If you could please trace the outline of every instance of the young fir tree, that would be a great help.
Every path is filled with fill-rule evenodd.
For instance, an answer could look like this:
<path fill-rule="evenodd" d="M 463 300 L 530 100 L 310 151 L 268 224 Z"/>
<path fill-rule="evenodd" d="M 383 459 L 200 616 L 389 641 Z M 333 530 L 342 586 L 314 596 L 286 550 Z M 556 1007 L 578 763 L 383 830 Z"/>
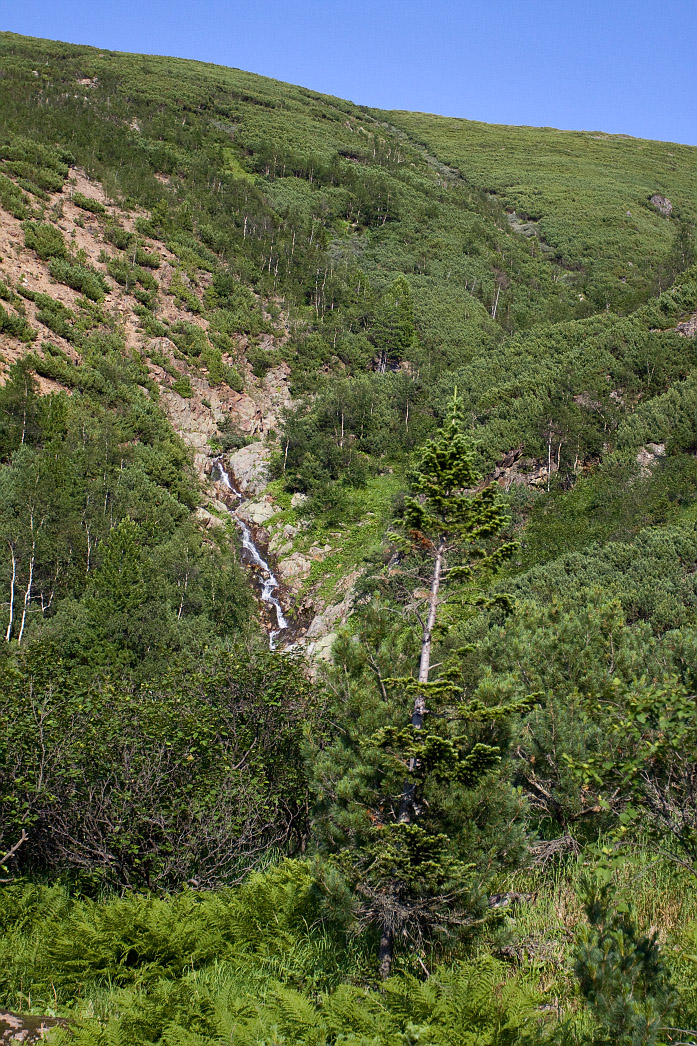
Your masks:
<path fill-rule="evenodd" d="M 380 632 L 380 622 L 367 619 L 363 651 L 378 680 L 378 692 L 371 703 L 367 686 L 359 694 L 351 681 L 343 714 L 343 735 L 318 763 L 319 796 L 325 803 L 330 843 L 342 851 L 337 860 L 353 886 L 358 919 L 379 931 L 379 972 L 386 978 L 391 970 L 395 942 L 419 946 L 438 935 L 451 937 L 481 919 L 487 907 L 486 878 L 504 860 L 515 861 L 523 845 L 516 798 L 497 770 L 501 763 L 511 716 L 529 705 L 528 699 L 513 706 L 490 705 L 467 696 L 459 651 L 446 658 L 435 680 L 430 678 L 434 631 L 444 602 L 455 597 L 475 606 L 498 602 L 483 593 L 483 582 L 510 556 L 514 545 L 500 537 L 509 520 L 496 489 L 481 483 L 454 398 L 446 424 L 425 447 L 416 466 L 396 542 L 402 558 L 396 570 L 412 596 L 410 604 L 419 621 L 418 655 L 408 676 L 388 677 L 369 653 L 372 632 Z M 356 645 L 349 642 L 337 650 L 337 662 L 350 678 Z M 418 597 L 427 583 L 422 607 Z"/>
<path fill-rule="evenodd" d="M 582 997 L 593 1019 L 594 1028 L 590 1039 L 583 1037 L 592 1046 L 653 1046 L 674 1040 L 667 1033 L 678 1030 L 665 1027 L 676 1008 L 676 997 L 655 934 L 644 936 L 639 933 L 635 915 L 630 906 L 617 902 L 612 893 L 612 884 L 607 878 L 602 882 L 604 870 L 598 872 L 598 881 L 586 882 L 584 900 L 588 926 L 580 932 L 575 951 L 575 971 Z"/>

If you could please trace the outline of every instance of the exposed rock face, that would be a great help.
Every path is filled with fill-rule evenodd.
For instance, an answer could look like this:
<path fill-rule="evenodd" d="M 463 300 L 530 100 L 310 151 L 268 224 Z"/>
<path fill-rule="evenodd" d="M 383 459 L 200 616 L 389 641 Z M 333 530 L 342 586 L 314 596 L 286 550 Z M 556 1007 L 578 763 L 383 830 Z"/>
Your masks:
<path fill-rule="evenodd" d="M 658 459 L 665 456 L 666 451 L 665 444 L 649 443 L 644 447 L 640 448 L 636 456 L 637 463 L 640 467 L 640 476 L 645 477 L 650 476 Z"/>
<path fill-rule="evenodd" d="M 309 576 L 312 566 L 312 560 L 301 553 L 297 552 L 285 558 L 280 560 L 278 566 L 278 572 L 283 580 L 293 592 L 297 592 L 300 587 L 300 583 Z"/>
<path fill-rule="evenodd" d="M 271 451 L 261 442 L 255 442 L 228 456 L 227 460 L 231 471 L 244 494 L 254 496 L 261 493 L 269 483 L 269 475 L 268 464 Z"/>
<path fill-rule="evenodd" d="M 5 1011 L 0 1011 L 0 1046 L 10 1046 L 10 1044 L 31 1044 L 46 1040 L 49 1030 L 56 1027 L 68 1027 L 68 1023 L 65 1019 L 52 1017 L 45 1017 L 30 1015 L 18 1015 Z"/>
<path fill-rule="evenodd" d="M 673 208 L 672 202 L 662 194 L 656 193 L 650 199 L 650 203 L 662 214 L 667 217 L 671 215 Z"/>
<path fill-rule="evenodd" d="M 686 320 L 676 325 L 675 329 L 677 333 L 685 337 L 693 337 L 697 336 L 697 312 Z"/>
<path fill-rule="evenodd" d="M 328 633 L 307 646 L 306 650 L 308 655 L 312 660 L 331 661 L 332 658 L 331 649 L 337 637 L 337 633 Z"/>
<path fill-rule="evenodd" d="M 198 507 L 195 512 L 196 519 L 207 529 L 223 528 L 225 525 L 224 521 L 203 507 Z"/>
<path fill-rule="evenodd" d="M 506 490 L 516 485 L 524 485 L 532 487 L 544 486 L 547 482 L 550 475 L 558 472 L 558 464 L 553 458 L 550 463 L 541 463 L 532 458 L 526 458 L 522 457 L 523 447 L 518 447 L 504 455 L 499 464 L 495 469 L 491 478 Z"/>
<path fill-rule="evenodd" d="M 276 506 L 270 497 L 266 497 L 256 501 L 250 501 L 243 503 L 237 511 L 237 515 L 244 520 L 257 526 L 261 526 L 274 516 L 278 510 Z"/>

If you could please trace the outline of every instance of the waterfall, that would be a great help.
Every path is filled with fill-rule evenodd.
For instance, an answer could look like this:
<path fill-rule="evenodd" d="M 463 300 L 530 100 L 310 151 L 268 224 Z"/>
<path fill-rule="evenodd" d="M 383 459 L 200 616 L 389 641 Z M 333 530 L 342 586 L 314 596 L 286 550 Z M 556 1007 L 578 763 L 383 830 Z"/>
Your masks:
<path fill-rule="evenodd" d="M 241 533 L 243 550 L 247 553 L 252 562 L 259 568 L 262 580 L 261 593 L 261 601 L 274 608 L 275 612 L 277 627 L 269 633 L 269 646 L 271 650 L 275 649 L 277 636 L 288 627 L 288 623 L 284 615 L 282 607 L 274 592 L 279 587 L 279 583 L 267 561 L 263 558 L 253 539 L 250 528 L 231 508 L 230 513 Z M 242 500 L 242 495 L 234 486 L 220 458 L 215 458 L 213 466 L 213 478 L 218 479 L 227 490 L 237 499 Z"/>

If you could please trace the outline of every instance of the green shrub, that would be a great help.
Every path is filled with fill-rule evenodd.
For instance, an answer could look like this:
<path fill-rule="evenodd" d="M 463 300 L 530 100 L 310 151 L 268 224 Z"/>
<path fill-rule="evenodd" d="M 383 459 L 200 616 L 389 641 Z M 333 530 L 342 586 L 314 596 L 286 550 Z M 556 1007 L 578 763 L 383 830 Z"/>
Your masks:
<path fill-rule="evenodd" d="M 0 281 L 0 298 L 11 303 L 18 299 L 17 295 L 12 291 L 10 287 L 1 280 Z"/>
<path fill-rule="evenodd" d="M 72 288 L 79 291 L 92 301 L 101 302 L 110 289 L 103 276 L 91 267 L 80 264 L 73 264 L 60 257 L 54 257 L 50 259 L 49 268 L 51 276 L 59 282 L 63 283 Z"/>
<path fill-rule="evenodd" d="M 138 245 L 135 252 L 135 262 L 137 265 L 152 269 L 156 269 L 160 267 L 161 263 L 161 256 L 156 252 L 149 252 Z"/>
<path fill-rule="evenodd" d="M 137 306 L 134 310 L 141 320 L 143 329 L 151 338 L 159 338 L 166 337 L 168 333 L 167 327 L 159 321 L 155 317 L 150 310 L 142 306 Z"/>
<path fill-rule="evenodd" d="M 49 201 L 49 194 L 27 178 L 17 178 L 17 184 L 18 186 L 39 199 L 43 201 Z"/>
<path fill-rule="evenodd" d="M 3 174 L 0 174 L 0 206 L 14 217 L 21 220 L 25 219 L 28 215 L 30 210 L 29 203 L 21 189 L 16 186 L 14 182 Z"/>
<path fill-rule="evenodd" d="M 53 148 L 35 140 L 20 136 L 14 136 L 10 141 L 0 145 L 0 157 L 8 161 L 24 162 L 43 169 L 48 169 L 64 178 L 68 175 L 68 167 L 75 162 L 73 155 L 62 147 Z"/>
<path fill-rule="evenodd" d="M 29 248 L 34 250 L 42 260 L 67 258 L 68 250 L 61 230 L 53 224 L 41 222 L 27 222 L 23 225 L 25 245 Z"/>
<path fill-rule="evenodd" d="M 35 340 L 37 336 L 37 332 L 28 323 L 24 317 L 17 315 L 10 314 L 0 305 L 0 333 L 7 334 L 18 338 L 25 343 L 29 343 Z"/>
<path fill-rule="evenodd" d="M 191 313 L 200 313 L 202 309 L 201 303 L 195 294 L 186 285 L 180 273 L 175 273 L 170 283 L 169 292 L 171 294 L 180 300 Z"/>
<path fill-rule="evenodd" d="M 132 265 L 125 255 L 111 257 L 107 263 L 107 271 L 117 282 L 128 290 L 132 289 L 137 282 L 146 291 L 157 292 L 159 285 L 152 273 L 142 267 Z"/>
<path fill-rule="evenodd" d="M 173 390 L 177 392 L 182 398 L 191 398 L 193 395 L 190 379 L 188 375 L 182 374 L 172 385 Z"/>
<path fill-rule="evenodd" d="M 238 369 L 232 365 L 227 365 L 223 364 L 222 370 L 223 380 L 233 391 L 240 393 L 244 392 L 244 380 Z"/>
<path fill-rule="evenodd" d="M 64 176 L 54 171 L 45 169 L 23 161 L 12 161 L 5 164 L 6 169 L 19 178 L 26 179 L 43 190 L 50 192 L 58 192 L 62 190 L 64 181 Z"/>
<path fill-rule="evenodd" d="M 278 350 L 269 350 L 256 346 L 251 346 L 247 351 L 247 357 L 253 372 L 258 378 L 262 379 L 271 368 L 278 366 L 282 358 Z"/>
<path fill-rule="evenodd" d="M 133 235 L 112 219 L 105 224 L 104 233 L 104 239 L 115 246 L 120 250 L 126 250 L 129 246 L 133 239 Z"/>
<path fill-rule="evenodd" d="M 87 197 L 83 194 L 75 191 L 72 195 L 72 202 L 78 207 L 91 213 L 100 215 L 106 213 L 106 207 L 98 201 Z"/>
<path fill-rule="evenodd" d="M 193 323 L 182 321 L 173 326 L 170 332 L 170 337 L 179 350 L 187 356 L 197 358 L 207 351 L 210 347 L 205 331 Z"/>

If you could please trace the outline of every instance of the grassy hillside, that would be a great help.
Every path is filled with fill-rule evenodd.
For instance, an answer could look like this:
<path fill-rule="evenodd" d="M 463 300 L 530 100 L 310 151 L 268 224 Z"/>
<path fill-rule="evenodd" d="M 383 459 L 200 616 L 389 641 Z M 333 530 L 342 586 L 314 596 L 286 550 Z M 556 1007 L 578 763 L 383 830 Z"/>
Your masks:
<path fill-rule="evenodd" d="M 58 1041 L 200 1046 L 207 1043 L 664 1043 L 695 1040 L 694 912 L 697 640 L 697 149 L 586 132 L 492 126 L 422 114 L 378 111 L 233 69 L 163 57 L 129 55 L 6 34 L 0 34 L 0 701 L 0 1006 L 71 1022 Z M 228 510 L 234 501 L 211 471 L 221 455 L 248 496 L 241 510 L 277 573 L 293 639 L 331 661 L 308 663 L 300 650 L 271 654 Z"/>
<path fill-rule="evenodd" d="M 531 239 L 531 249 L 546 253 L 571 274 L 578 289 L 598 307 L 629 309 L 652 291 L 666 289 L 671 274 L 663 271 L 672 253 L 679 257 L 681 236 L 695 223 L 697 191 L 694 148 L 677 144 L 637 140 L 622 135 L 521 127 L 496 127 L 475 122 L 400 112 L 388 114 L 390 121 L 426 146 L 438 159 L 457 168 L 467 184 L 497 198 L 507 210 L 512 226 Z M 659 203 L 650 202 L 657 195 L 670 200 L 670 221 Z"/>

